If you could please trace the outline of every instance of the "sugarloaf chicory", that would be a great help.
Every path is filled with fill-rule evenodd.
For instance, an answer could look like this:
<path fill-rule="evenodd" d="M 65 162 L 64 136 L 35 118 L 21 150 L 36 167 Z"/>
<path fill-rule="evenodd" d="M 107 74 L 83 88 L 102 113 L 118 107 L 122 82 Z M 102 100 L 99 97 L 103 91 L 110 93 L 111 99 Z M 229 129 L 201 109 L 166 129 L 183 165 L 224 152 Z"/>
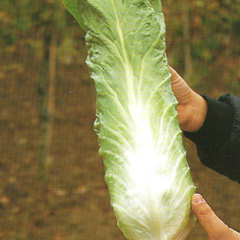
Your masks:
<path fill-rule="evenodd" d="M 110 199 L 117 221 L 118 226 L 129 240 L 180 240 L 185 239 L 189 231 L 193 227 L 195 220 L 191 212 L 190 199 L 195 190 L 186 160 L 186 154 L 183 147 L 181 133 L 176 116 L 176 106 L 177 102 L 171 90 L 170 77 L 165 51 L 165 27 L 160 0 L 63 0 L 66 7 L 73 15 L 86 33 L 86 42 L 88 50 L 87 62 L 96 88 L 96 115 L 95 128 L 99 141 L 99 153 L 103 157 L 105 169 L 105 178 L 110 194 Z"/>

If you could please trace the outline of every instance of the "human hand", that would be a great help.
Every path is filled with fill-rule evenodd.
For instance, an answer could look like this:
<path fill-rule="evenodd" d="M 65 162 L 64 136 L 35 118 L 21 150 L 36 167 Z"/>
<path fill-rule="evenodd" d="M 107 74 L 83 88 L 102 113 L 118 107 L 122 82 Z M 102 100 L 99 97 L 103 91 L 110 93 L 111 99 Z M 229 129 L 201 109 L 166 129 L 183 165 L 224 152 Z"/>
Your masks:
<path fill-rule="evenodd" d="M 190 132 L 195 132 L 200 129 L 205 119 L 207 111 L 207 104 L 203 97 L 198 94 L 192 90 L 176 71 L 170 67 L 169 66 L 169 70 L 172 76 L 171 77 L 171 84 L 172 90 L 175 96 L 178 101 L 177 110 L 177 116 L 179 124 L 181 129 Z"/>
<path fill-rule="evenodd" d="M 240 240 L 240 233 L 230 228 L 218 218 L 211 208 L 206 202 L 200 194 L 194 194 L 192 198 L 192 210 L 194 214 L 197 218 L 199 222 L 202 226 L 206 232 L 208 236 L 208 240 Z"/>

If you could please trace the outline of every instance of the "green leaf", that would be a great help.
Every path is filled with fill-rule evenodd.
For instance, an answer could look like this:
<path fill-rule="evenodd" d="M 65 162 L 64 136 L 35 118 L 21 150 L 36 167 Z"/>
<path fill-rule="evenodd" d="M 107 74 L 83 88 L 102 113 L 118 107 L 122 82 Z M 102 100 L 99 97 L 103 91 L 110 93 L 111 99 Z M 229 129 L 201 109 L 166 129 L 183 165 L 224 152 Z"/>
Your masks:
<path fill-rule="evenodd" d="M 75 17 L 86 32 L 86 42 L 88 49 L 87 63 L 96 86 L 97 100 L 95 129 L 98 135 L 100 147 L 99 152 L 103 158 L 106 172 L 105 177 L 109 190 L 111 202 L 119 227 L 129 240 L 179 240 L 185 238 L 195 221 L 190 208 L 190 199 L 195 190 L 189 171 L 182 142 L 181 132 L 176 117 L 176 106 L 177 102 L 171 90 L 170 77 L 165 51 L 165 26 L 160 1 L 131 0 L 63 0 L 64 4 Z"/>
<path fill-rule="evenodd" d="M 65 6 L 74 17 L 77 21 L 83 30 L 85 31 L 85 28 L 83 23 L 82 14 L 83 9 L 82 8 L 82 4 L 84 4 L 84 2 L 80 0 L 63 0 L 63 2 Z"/>

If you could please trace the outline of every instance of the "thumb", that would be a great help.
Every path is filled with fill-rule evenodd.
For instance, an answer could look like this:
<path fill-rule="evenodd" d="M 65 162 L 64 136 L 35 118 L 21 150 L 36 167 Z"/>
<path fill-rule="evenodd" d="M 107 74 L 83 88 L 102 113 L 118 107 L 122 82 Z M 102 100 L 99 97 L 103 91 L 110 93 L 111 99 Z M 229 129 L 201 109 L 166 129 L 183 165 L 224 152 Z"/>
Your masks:
<path fill-rule="evenodd" d="M 192 198 L 192 210 L 194 214 L 197 218 L 199 222 L 207 233 L 209 240 L 215 240 L 219 239 L 220 240 L 239 239 L 239 234 L 236 239 L 236 232 L 231 229 L 224 223 L 218 218 L 211 208 L 206 202 L 200 194 L 194 194 Z"/>

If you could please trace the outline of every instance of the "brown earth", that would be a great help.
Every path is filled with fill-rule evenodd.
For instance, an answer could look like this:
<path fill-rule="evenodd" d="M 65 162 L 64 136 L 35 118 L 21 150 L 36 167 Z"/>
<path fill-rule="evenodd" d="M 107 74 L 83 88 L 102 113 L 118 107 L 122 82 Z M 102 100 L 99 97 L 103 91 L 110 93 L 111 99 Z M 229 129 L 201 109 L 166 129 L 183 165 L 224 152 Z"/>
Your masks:
<path fill-rule="evenodd" d="M 87 67 L 83 61 L 85 54 L 79 59 L 78 64 L 65 65 L 59 63 L 57 67 L 57 74 L 53 144 L 51 151 L 51 158 L 48 162 L 44 180 L 39 177 L 39 144 L 40 132 L 37 103 L 36 83 L 38 79 L 39 63 L 32 55 L 15 54 L 11 56 L 1 56 L 0 69 L 0 201 L 0 239 L 15 240 L 119 240 L 125 239 L 116 226 L 115 219 L 109 203 L 108 193 L 104 180 L 104 173 L 102 161 L 97 152 L 98 147 L 96 136 L 92 129 L 95 107 L 95 95 L 94 84 L 89 78 Z M 193 179 L 197 187 L 197 191 L 203 194 L 207 200 L 220 217 L 233 228 L 239 230 L 240 198 L 239 185 L 202 166 L 199 161 L 193 144 L 185 140 L 190 165 Z M 198 222 L 195 227 L 189 235 L 188 240 L 201 240 L 207 238 Z"/>

